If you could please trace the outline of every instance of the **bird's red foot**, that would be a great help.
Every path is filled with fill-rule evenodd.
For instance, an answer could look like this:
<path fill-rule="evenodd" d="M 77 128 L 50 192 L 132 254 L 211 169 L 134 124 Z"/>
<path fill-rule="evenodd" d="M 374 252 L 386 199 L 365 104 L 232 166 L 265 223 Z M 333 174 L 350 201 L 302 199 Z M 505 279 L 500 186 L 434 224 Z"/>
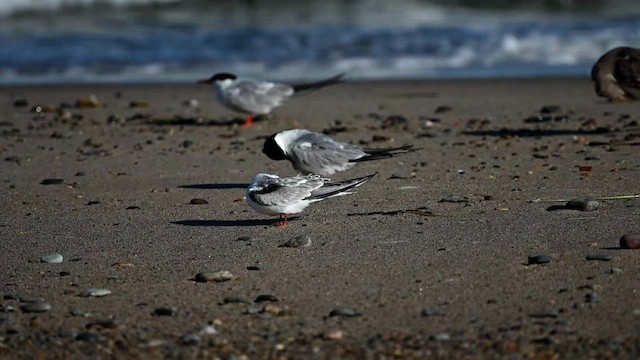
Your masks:
<path fill-rule="evenodd" d="M 281 214 L 280 216 L 280 220 L 275 226 L 279 227 L 283 227 L 288 226 L 288 215 L 286 214 Z"/>
<path fill-rule="evenodd" d="M 247 118 L 246 122 L 244 123 L 242 127 L 245 128 L 249 128 L 253 126 L 253 115 L 248 115 Z"/>

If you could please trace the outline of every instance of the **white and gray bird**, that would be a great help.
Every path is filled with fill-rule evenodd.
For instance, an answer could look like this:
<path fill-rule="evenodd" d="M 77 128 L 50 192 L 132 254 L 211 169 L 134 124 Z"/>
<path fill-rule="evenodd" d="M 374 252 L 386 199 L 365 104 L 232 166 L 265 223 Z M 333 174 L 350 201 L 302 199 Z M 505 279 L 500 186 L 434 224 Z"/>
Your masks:
<path fill-rule="evenodd" d="M 317 82 L 295 85 L 286 84 L 247 78 L 240 78 L 233 74 L 229 73 L 217 73 L 207 79 L 200 80 L 196 83 L 204 85 L 212 85 L 215 89 L 216 95 L 219 102 L 231 110 L 242 113 L 247 114 L 247 120 L 244 126 L 249 127 L 253 125 L 253 115 L 265 115 L 270 113 L 274 108 L 279 106 L 294 94 L 309 90 L 319 89 L 323 87 L 341 82 L 345 74 L 340 74 L 328 79 Z"/>
<path fill-rule="evenodd" d="M 288 215 L 302 212 L 305 208 L 311 204 L 326 199 L 351 194 L 350 190 L 360 186 L 372 178 L 375 174 L 353 179 L 337 182 L 332 182 L 328 179 L 317 175 L 286 177 L 281 178 L 276 175 L 261 173 L 254 177 L 246 192 L 246 199 L 249 206 L 258 212 L 267 215 L 280 215 L 278 226 L 286 226 L 288 222 Z"/>
<path fill-rule="evenodd" d="M 303 174 L 316 174 L 324 176 L 329 176 L 337 172 L 344 171 L 354 166 L 357 162 L 385 159 L 415 151 L 412 145 L 393 148 L 369 149 L 364 149 L 352 144 L 337 141 L 322 133 L 314 132 L 304 129 L 292 129 L 273 134 L 265 140 L 262 152 L 273 160 L 289 160 L 296 170 Z"/>

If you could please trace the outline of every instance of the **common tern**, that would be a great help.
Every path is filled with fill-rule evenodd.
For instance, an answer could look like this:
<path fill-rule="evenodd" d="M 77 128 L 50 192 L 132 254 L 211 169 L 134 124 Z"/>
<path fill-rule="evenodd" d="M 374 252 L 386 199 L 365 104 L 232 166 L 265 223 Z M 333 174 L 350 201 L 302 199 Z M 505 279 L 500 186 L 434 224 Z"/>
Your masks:
<path fill-rule="evenodd" d="M 305 208 L 311 204 L 326 199 L 351 194 L 350 190 L 364 184 L 376 174 L 338 182 L 330 182 L 330 179 L 324 178 L 319 175 L 284 177 L 280 178 L 276 175 L 261 173 L 254 177 L 246 192 L 246 199 L 249 206 L 258 212 L 267 215 L 280 215 L 280 220 L 276 226 L 286 226 L 288 222 L 288 215 L 302 212 Z"/>
<path fill-rule="evenodd" d="M 323 87 L 341 82 L 345 74 L 340 74 L 325 80 L 310 83 L 295 85 L 238 77 L 234 74 L 228 73 L 217 73 L 207 79 L 199 80 L 196 84 L 207 85 L 212 85 L 215 89 L 216 95 L 219 102 L 231 110 L 247 114 L 247 120 L 244 127 L 251 127 L 253 123 L 253 119 L 254 115 L 265 115 L 270 113 L 272 109 L 283 104 L 283 102 L 295 94 L 304 91 L 318 89 Z"/>
<path fill-rule="evenodd" d="M 262 152 L 273 160 L 289 160 L 295 169 L 303 174 L 316 174 L 324 176 L 329 176 L 337 172 L 346 170 L 352 167 L 358 162 L 384 159 L 415 151 L 411 145 L 393 148 L 369 149 L 364 149 L 352 144 L 337 141 L 322 133 L 314 132 L 304 129 L 292 129 L 273 134 L 265 140 Z"/>

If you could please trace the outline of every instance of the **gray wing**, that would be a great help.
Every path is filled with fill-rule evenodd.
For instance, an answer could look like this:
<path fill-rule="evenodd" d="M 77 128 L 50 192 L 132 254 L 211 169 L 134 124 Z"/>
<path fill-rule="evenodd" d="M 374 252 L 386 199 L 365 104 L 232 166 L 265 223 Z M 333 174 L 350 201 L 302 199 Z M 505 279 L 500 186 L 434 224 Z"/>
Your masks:
<path fill-rule="evenodd" d="M 367 155 L 364 151 L 357 146 L 342 142 L 338 142 L 323 134 L 311 132 L 302 136 L 292 145 L 290 152 L 290 156 L 296 168 L 307 173 L 313 173 L 327 176 L 339 171 L 343 171 L 354 165 L 351 161 Z"/>
<path fill-rule="evenodd" d="M 224 95 L 227 103 L 232 107 L 241 111 L 257 114 L 268 114 L 275 107 L 279 106 L 289 97 L 294 93 L 293 89 L 290 85 L 262 81 L 254 80 L 243 80 L 232 86 L 226 89 Z"/>
<path fill-rule="evenodd" d="M 324 179 L 316 175 L 299 176 L 284 178 L 273 178 L 269 179 L 263 184 L 264 190 L 253 193 L 253 198 L 259 203 L 270 206 L 288 206 L 299 202 L 311 196 L 313 191 L 323 186 L 328 179 Z"/>

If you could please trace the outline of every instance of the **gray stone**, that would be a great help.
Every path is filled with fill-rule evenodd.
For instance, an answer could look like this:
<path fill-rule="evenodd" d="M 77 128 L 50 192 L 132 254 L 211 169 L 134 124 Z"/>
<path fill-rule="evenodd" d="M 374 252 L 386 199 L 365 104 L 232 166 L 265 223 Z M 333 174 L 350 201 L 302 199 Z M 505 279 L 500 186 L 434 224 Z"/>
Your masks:
<path fill-rule="evenodd" d="M 535 312 L 529 314 L 529 317 L 534 318 L 556 318 L 559 316 L 559 312 L 556 310 L 544 310 Z"/>
<path fill-rule="evenodd" d="M 602 254 L 592 254 L 586 256 L 586 260 L 591 261 L 610 261 L 614 258 L 610 255 Z"/>
<path fill-rule="evenodd" d="M 111 294 L 111 291 L 107 289 L 95 288 L 90 288 L 82 291 L 79 295 L 81 297 L 101 297 L 106 296 Z"/>
<path fill-rule="evenodd" d="M 583 198 L 577 198 L 571 200 L 565 204 L 565 208 L 574 210 L 583 211 L 593 211 L 597 209 L 600 205 L 598 201 L 593 199 L 589 197 Z"/>
<path fill-rule="evenodd" d="M 538 254 L 534 255 L 529 255 L 528 258 L 528 265 L 539 264 L 545 264 L 549 263 L 551 259 L 548 255 L 541 254 Z"/>
<path fill-rule="evenodd" d="M 329 317 L 341 316 L 342 317 L 354 317 L 361 316 L 361 314 L 357 312 L 353 309 L 348 307 L 336 307 L 329 313 Z"/>
<path fill-rule="evenodd" d="M 224 271 L 212 272 L 204 272 L 198 273 L 195 277 L 195 281 L 200 282 L 223 282 L 231 280 L 235 277 L 230 271 L 222 270 Z"/>
<path fill-rule="evenodd" d="M 301 235 L 291 239 L 286 242 L 279 247 L 288 247 L 293 248 L 306 247 L 310 246 L 312 241 L 310 237 L 305 235 Z"/>
<path fill-rule="evenodd" d="M 63 261 L 63 257 L 61 254 L 57 253 L 54 253 L 41 257 L 41 262 L 57 264 L 58 263 L 62 263 Z"/>
<path fill-rule="evenodd" d="M 51 310 L 51 305 L 45 302 L 35 302 L 31 303 L 28 303 L 20 307 L 23 312 L 30 313 L 42 313 L 47 312 Z"/>

